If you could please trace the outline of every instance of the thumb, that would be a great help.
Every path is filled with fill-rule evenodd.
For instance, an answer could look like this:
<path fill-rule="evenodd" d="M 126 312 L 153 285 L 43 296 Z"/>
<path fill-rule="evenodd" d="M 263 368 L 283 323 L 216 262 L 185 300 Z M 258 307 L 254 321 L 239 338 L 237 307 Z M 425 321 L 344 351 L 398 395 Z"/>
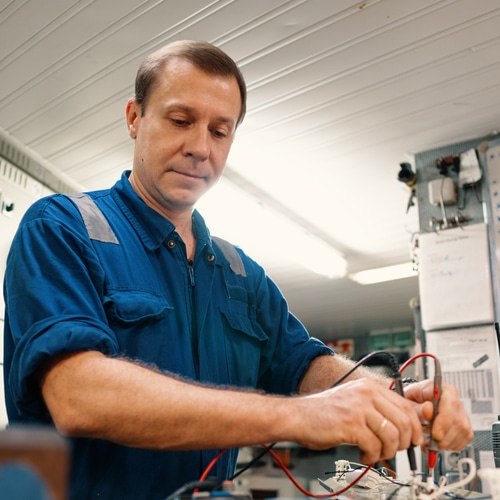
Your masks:
<path fill-rule="evenodd" d="M 430 422 L 433 419 L 434 415 L 434 410 L 432 402 L 428 401 L 427 401 L 422 404 L 421 408 L 421 412 L 423 420 Z"/>

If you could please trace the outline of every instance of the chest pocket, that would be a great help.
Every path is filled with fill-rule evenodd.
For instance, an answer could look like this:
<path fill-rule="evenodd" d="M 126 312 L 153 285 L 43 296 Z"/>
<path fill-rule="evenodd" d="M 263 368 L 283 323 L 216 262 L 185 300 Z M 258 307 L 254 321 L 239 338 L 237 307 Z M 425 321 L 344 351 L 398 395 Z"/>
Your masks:
<path fill-rule="evenodd" d="M 232 308 L 222 308 L 221 306 L 220 311 L 223 327 L 225 357 L 228 368 L 229 381 L 231 385 L 243 387 L 257 387 L 259 376 L 262 357 L 263 352 L 268 340 L 267 336 L 256 322 L 251 320 L 248 314 L 242 314 L 237 312 Z"/>
<path fill-rule="evenodd" d="M 240 255 L 232 244 L 220 238 L 212 237 L 213 245 L 219 259 L 224 263 L 222 267 L 228 300 L 219 306 L 219 319 L 214 321 L 222 325 L 229 382 L 234 385 L 253 387 L 257 385 L 264 347 L 269 339 L 256 320 L 255 294 L 251 287 L 244 264 Z M 148 362 L 158 360 L 167 350 L 166 343 L 167 335 L 161 335 L 158 323 L 163 321 L 167 323 L 175 309 L 164 298 L 149 292 L 128 290 L 109 290 L 103 302 L 110 326 L 116 325 L 124 334 L 119 341 L 123 352 Z M 86 194 L 80 193 L 67 195 L 77 207 L 85 224 L 90 240 L 120 245 L 104 215 L 91 197 Z"/>
<path fill-rule="evenodd" d="M 123 326 L 140 326 L 158 321 L 167 316 L 173 309 L 163 297 L 157 296 L 150 293 L 138 291 L 128 291 L 109 291 L 104 300 L 104 305 L 107 315 L 111 322 L 115 322 Z"/>
<path fill-rule="evenodd" d="M 163 333 L 165 329 L 160 326 L 160 322 L 168 322 L 168 318 L 174 310 L 164 298 L 147 292 L 130 290 L 123 291 L 119 290 L 108 290 L 104 300 L 104 306 L 110 328 L 121 333 L 117 337 L 121 353 L 125 356 L 162 366 L 167 348 L 167 336 Z"/>
<path fill-rule="evenodd" d="M 247 276 L 246 272 L 239 272 L 244 268 L 240 257 L 233 245 L 230 250 L 226 249 L 224 255 L 231 265 L 223 265 L 223 270 L 227 300 L 225 304 L 219 306 L 219 312 L 222 320 L 226 360 L 231 384 L 236 386 L 251 387 L 257 387 L 262 359 L 266 352 L 265 348 L 268 342 L 268 337 L 257 321 L 256 312 L 255 293 L 251 286 L 251 278 Z M 228 256 L 228 252 L 235 253 L 241 264 L 232 264 Z M 219 239 L 214 242 L 219 246 Z"/>

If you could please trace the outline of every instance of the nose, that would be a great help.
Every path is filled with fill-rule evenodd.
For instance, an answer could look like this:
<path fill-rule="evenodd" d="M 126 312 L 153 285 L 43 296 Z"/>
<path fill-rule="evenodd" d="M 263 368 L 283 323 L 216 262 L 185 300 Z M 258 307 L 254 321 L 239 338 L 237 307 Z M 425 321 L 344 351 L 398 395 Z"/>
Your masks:
<path fill-rule="evenodd" d="M 192 157 L 199 161 L 203 161 L 209 158 L 210 150 L 210 132 L 206 129 L 204 130 L 200 127 L 195 127 L 190 130 L 185 142 L 185 152 L 186 156 Z"/>

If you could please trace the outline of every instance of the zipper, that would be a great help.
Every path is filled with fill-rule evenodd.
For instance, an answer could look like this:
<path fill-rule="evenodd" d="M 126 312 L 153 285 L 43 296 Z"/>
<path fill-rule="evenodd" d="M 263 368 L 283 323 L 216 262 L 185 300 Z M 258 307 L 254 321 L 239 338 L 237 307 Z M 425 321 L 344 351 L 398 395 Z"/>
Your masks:
<path fill-rule="evenodd" d="M 189 291 L 189 297 L 191 316 L 190 326 L 191 330 L 191 342 L 193 361 L 196 379 L 199 379 L 200 368 L 199 367 L 198 342 L 198 337 L 196 316 L 195 299 L 195 294 L 194 290 L 195 284 L 195 276 L 194 269 L 192 261 L 188 260 L 188 267 Z"/>
<path fill-rule="evenodd" d="M 188 273 L 191 287 L 194 287 L 195 285 L 195 279 L 194 270 L 192 266 L 189 266 L 188 269 Z"/>

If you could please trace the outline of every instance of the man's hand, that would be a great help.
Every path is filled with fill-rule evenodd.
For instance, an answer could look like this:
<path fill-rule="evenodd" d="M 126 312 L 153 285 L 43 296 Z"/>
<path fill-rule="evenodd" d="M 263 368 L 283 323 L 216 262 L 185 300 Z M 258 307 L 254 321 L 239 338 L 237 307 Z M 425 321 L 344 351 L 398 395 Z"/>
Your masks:
<path fill-rule="evenodd" d="M 324 449 L 345 443 L 356 445 L 361 449 L 363 462 L 371 463 L 384 459 L 391 458 L 400 450 L 408 449 L 411 444 L 418 445 L 423 444 L 423 432 L 420 420 L 412 402 L 390 390 L 374 380 L 366 378 L 342 384 L 335 388 L 301 398 L 298 398 L 300 418 L 304 418 L 306 423 L 301 426 L 302 434 L 297 440 L 300 444 L 313 449 Z"/>
<path fill-rule="evenodd" d="M 343 443 L 357 445 L 362 452 L 361 457 L 364 462 L 373 463 L 379 460 L 394 457 L 397 451 L 409 449 L 410 445 L 425 446 L 422 421 L 431 421 L 433 416 L 433 381 L 428 380 L 405 387 L 405 398 L 385 387 L 379 382 L 369 378 L 365 378 L 348 382 L 319 393 L 297 398 L 298 408 L 297 417 L 304 422 L 296 427 L 302 429 L 296 440 L 304 446 L 314 449 L 326 449 Z M 474 436 L 468 416 L 460 401 L 455 387 L 443 384 L 440 405 L 433 426 L 433 435 L 441 449 L 462 450 Z"/>
<path fill-rule="evenodd" d="M 469 417 L 459 399 L 458 390 L 453 386 L 443 383 L 439 407 L 432 426 L 432 435 L 437 442 L 440 449 L 456 450 L 457 451 L 461 450 L 472 440 L 474 436 Z M 417 404 L 415 409 L 421 420 L 431 422 L 434 416 L 432 401 L 433 391 L 433 383 L 431 379 L 405 386 L 405 393 L 406 397 Z"/>
<path fill-rule="evenodd" d="M 432 421 L 434 412 L 432 399 L 434 393 L 433 380 L 427 380 L 404 386 L 405 399 L 393 391 L 388 390 L 391 380 L 361 366 L 346 382 L 331 390 L 327 389 L 355 364 L 351 361 L 335 354 L 335 356 L 321 356 L 312 361 L 298 388 L 298 394 L 318 393 L 305 398 L 307 416 L 312 422 L 309 436 L 299 438 L 302 444 L 313 448 L 322 449 L 344 443 L 354 444 L 360 447 L 365 461 L 372 463 L 382 458 L 392 458 L 396 451 L 406 449 L 412 444 L 425 446 L 422 423 Z M 453 386 L 442 384 L 441 397 L 437 414 L 433 422 L 432 433 L 440 449 L 461 450 L 473 439 L 473 432 L 468 415 L 460 401 L 457 389 Z"/>

